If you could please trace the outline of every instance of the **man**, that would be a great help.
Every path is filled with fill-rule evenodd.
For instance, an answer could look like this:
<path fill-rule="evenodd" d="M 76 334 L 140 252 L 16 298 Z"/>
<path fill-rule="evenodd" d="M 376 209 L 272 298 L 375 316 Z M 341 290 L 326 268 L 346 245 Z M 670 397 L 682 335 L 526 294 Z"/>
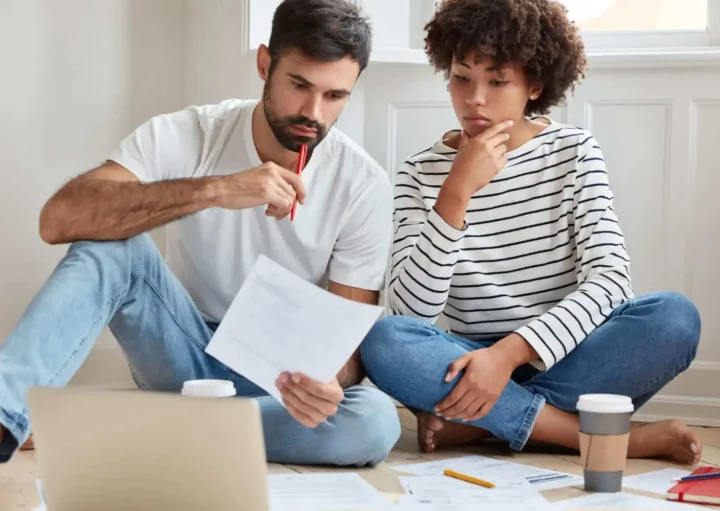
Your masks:
<path fill-rule="evenodd" d="M 368 466 L 383 461 L 399 436 L 399 422 L 392 401 L 374 388 L 358 385 L 364 376 L 357 352 L 330 383 L 314 381 L 301 374 L 283 375 L 277 381 L 286 409 L 262 390 L 205 353 L 205 347 L 258 256 L 265 254 L 297 274 L 341 296 L 365 303 L 377 303 L 391 238 L 391 188 L 386 173 L 360 148 L 333 127 L 358 77 L 368 63 L 371 41 L 370 27 L 352 2 L 333 0 L 285 0 L 275 12 L 269 46 L 258 49 L 258 71 L 265 84 L 262 101 L 229 100 L 216 105 L 196 107 L 150 119 L 119 145 L 105 164 L 69 182 L 48 201 L 40 215 L 40 234 L 47 243 L 73 243 L 0 350 L 1 369 L 0 380 L 0 450 L 5 460 L 30 437 L 25 395 L 30 386 L 64 386 L 78 369 L 106 324 L 121 346 L 140 389 L 177 392 L 185 380 L 204 378 L 231 379 L 241 397 L 259 397 L 269 462 Z M 167 265 L 146 232 L 167 223 Z M 302 142 L 309 146 L 308 164 L 300 178 L 293 171 Z M 299 204 L 294 223 L 287 217 L 296 198 Z"/>

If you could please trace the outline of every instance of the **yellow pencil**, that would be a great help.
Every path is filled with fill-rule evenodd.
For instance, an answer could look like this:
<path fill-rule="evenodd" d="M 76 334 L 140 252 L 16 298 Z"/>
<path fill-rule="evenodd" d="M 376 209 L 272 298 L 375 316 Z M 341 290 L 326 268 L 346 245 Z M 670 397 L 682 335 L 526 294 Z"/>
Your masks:
<path fill-rule="evenodd" d="M 495 488 L 495 485 L 489 482 L 476 478 L 450 470 L 444 470 L 444 475 L 461 480 L 467 482 L 478 485 L 488 488 Z"/>

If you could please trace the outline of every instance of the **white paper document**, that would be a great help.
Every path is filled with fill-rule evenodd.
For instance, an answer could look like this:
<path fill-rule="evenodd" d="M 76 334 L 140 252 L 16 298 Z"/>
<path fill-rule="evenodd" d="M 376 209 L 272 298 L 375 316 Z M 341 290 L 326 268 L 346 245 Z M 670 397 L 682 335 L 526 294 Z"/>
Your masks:
<path fill-rule="evenodd" d="M 707 508 L 692 505 L 685 503 L 679 503 L 661 499 L 658 499 L 621 492 L 619 493 L 596 493 L 573 499 L 557 502 L 554 504 L 556 511 L 573 511 L 597 509 L 608 510 L 637 511 L 700 511 Z"/>
<path fill-rule="evenodd" d="M 439 504 L 419 502 L 414 499 L 411 495 L 406 495 L 396 502 L 394 506 L 388 508 L 393 511 L 474 511 L 468 506 L 463 506 L 451 504 Z"/>
<path fill-rule="evenodd" d="M 36 480 L 36 486 L 40 500 L 40 505 L 32 511 L 47 511 L 45 500 L 44 488 L 41 480 Z"/>
<path fill-rule="evenodd" d="M 665 469 L 627 477 L 623 478 L 623 487 L 664 495 L 676 484 L 674 478 L 684 477 L 690 474 L 690 471 L 678 469 Z"/>
<path fill-rule="evenodd" d="M 269 475 L 270 511 L 381 511 L 391 507 L 388 501 L 376 489 L 355 473 L 342 473 L 338 474 L 313 474 Z"/>
<path fill-rule="evenodd" d="M 534 489 L 541 491 L 575 485 L 583 485 L 583 477 L 516 463 L 503 461 L 483 456 L 476 455 L 430 462 L 391 467 L 395 470 L 416 475 L 441 475 L 446 468 L 491 482 L 500 488 L 517 486 L 526 482 L 531 484 Z"/>
<path fill-rule="evenodd" d="M 544 497 L 527 482 L 513 487 L 490 489 L 445 476 L 406 476 L 399 479 L 401 483 L 409 496 L 416 502 L 422 504 L 468 506 L 477 509 L 499 509 L 508 510 L 521 509 L 527 511 L 542 511 L 548 509 L 548 503 Z"/>
<path fill-rule="evenodd" d="M 300 372 L 321 382 L 330 382 L 354 352 L 382 312 L 382 308 L 356 302 L 337 296 L 306 281 L 265 256 L 260 256 L 217 329 L 206 349 L 207 353 L 263 389 L 280 401 L 280 394 L 274 382 L 282 372 Z"/>
<path fill-rule="evenodd" d="M 477 505 L 445 504 L 430 502 L 422 502 L 415 500 L 412 495 L 407 495 L 398 501 L 395 506 L 390 507 L 388 511 L 479 511 Z M 512 509 L 507 510 L 503 507 L 503 511 L 521 511 Z"/>
<path fill-rule="evenodd" d="M 397 501 L 395 505 L 390 507 L 389 510 L 394 511 L 477 511 L 477 507 L 452 504 L 441 504 L 429 502 L 421 502 L 417 500 L 411 495 L 407 495 Z"/>

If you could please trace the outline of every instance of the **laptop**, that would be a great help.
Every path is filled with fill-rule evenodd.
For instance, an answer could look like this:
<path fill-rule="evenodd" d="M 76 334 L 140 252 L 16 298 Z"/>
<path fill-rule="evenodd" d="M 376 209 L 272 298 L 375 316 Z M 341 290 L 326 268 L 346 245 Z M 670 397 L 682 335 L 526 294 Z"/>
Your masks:
<path fill-rule="evenodd" d="M 188 511 L 193 510 L 236 511 L 241 510 L 268 511 L 267 466 L 259 407 L 255 401 L 238 398 L 216 399 L 192 398 L 175 394 L 144 392 L 135 390 L 121 391 L 84 390 L 69 388 L 32 388 L 27 395 L 45 501 L 49 511 L 148 510 Z"/>

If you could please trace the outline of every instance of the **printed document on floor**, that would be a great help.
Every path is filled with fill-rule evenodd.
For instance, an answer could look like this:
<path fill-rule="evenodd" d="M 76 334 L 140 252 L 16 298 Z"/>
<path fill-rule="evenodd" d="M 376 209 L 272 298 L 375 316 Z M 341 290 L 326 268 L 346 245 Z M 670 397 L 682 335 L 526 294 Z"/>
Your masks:
<path fill-rule="evenodd" d="M 526 511 L 546 511 L 549 505 L 547 501 L 531 484 L 526 482 L 508 487 L 490 489 L 445 476 L 405 476 L 400 478 L 400 482 L 405 490 L 417 503 L 424 504 L 466 506 L 478 509 L 500 509 L 504 511 L 516 509 L 522 509 Z"/>
<path fill-rule="evenodd" d="M 381 493 L 363 479 L 356 473 L 330 473 L 326 474 L 309 474 L 269 475 L 268 480 L 270 496 L 270 511 L 329 511 L 360 510 L 367 511 L 388 509 L 390 505 Z"/>
<path fill-rule="evenodd" d="M 451 469 L 464 474 L 486 480 L 500 487 L 507 487 L 527 482 L 538 491 L 542 491 L 570 486 L 583 486 L 583 477 L 552 470 L 500 460 L 480 455 L 462 457 L 430 462 L 405 465 L 392 467 L 394 470 L 410 474 L 423 476 L 436 475 L 441 475 L 445 469 Z"/>

